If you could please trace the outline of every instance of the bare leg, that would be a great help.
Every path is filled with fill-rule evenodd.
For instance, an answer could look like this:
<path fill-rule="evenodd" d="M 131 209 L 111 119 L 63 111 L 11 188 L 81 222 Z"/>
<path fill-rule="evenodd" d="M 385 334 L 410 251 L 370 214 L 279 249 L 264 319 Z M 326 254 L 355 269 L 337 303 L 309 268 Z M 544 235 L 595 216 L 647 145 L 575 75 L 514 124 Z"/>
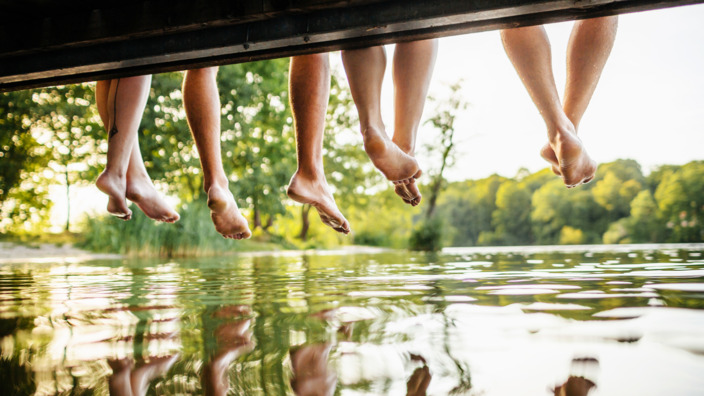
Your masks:
<path fill-rule="evenodd" d="M 175 353 L 175 355 L 156 357 L 150 357 L 148 362 L 133 370 L 130 375 L 130 382 L 132 390 L 132 394 L 135 396 L 142 396 L 146 395 L 150 382 L 166 373 L 176 361 L 179 355 Z"/>
<path fill-rule="evenodd" d="M 609 56 L 615 40 L 618 22 L 618 16 L 605 17 L 576 21 L 568 43 L 567 54 L 567 78 L 563 102 L 563 110 L 578 131 L 580 123 L 595 90 L 603 69 Z M 545 158 L 556 168 L 558 164 L 557 158 L 550 145 L 546 144 L 541 151 L 541 155 Z"/>
<path fill-rule="evenodd" d="M 567 187 L 573 187 L 592 179 L 596 170 L 596 162 L 590 158 L 576 134 L 575 127 L 564 112 L 556 88 L 552 71 L 550 43 L 542 26 L 527 27 L 505 30 L 501 32 L 502 39 L 506 52 L 547 126 L 549 143 L 556 155 L 559 166 L 558 171 Z"/>
<path fill-rule="evenodd" d="M 211 211 L 211 217 L 217 231 L 225 237 L 235 239 L 245 239 L 251 236 L 247 221 L 240 213 L 233 196 L 228 187 L 229 183 L 222 164 L 220 141 L 220 104 L 218 90 L 216 83 L 217 67 L 187 71 L 183 82 L 183 100 L 188 122 L 199 153 L 204 176 L 204 188 L 208 196 L 208 205 Z"/>
<path fill-rule="evenodd" d="M 333 344 L 327 343 L 305 345 L 290 352 L 290 356 L 293 375 L 291 381 L 291 385 L 295 395 L 302 396 L 313 396 L 334 395 L 337 382 L 337 375 L 328 365 L 328 357 Z"/>
<path fill-rule="evenodd" d="M 250 352 L 253 348 L 254 344 L 251 340 L 252 333 L 250 329 L 251 319 L 246 319 L 242 319 L 225 323 L 219 326 L 215 332 L 215 336 L 218 346 L 218 350 L 208 363 L 204 365 L 202 372 L 203 389 L 203 393 L 208 396 L 227 395 L 230 388 L 229 378 L 227 374 L 230 364 L 240 356 Z M 225 307 L 224 311 L 215 314 L 220 317 L 227 317 L 228 314 L 240 315 L 250 313 L 247 307 Z"/>
<path fill-rule="evenodd" d="M 395 109 L 393 142 L 403 151 L 411 156 L 414 155 L 416 138 L 437 54 L 438 43 L 436 39 L 398 43 L 394 52 L 393 66 L 394 98 Z M 421 202 L 421 195 L 414 181 L 407 184 L 397 184 L 394 190 L 405 202 L 415 206 Z"/>
<path fill-rule="evenodd" d="M 123 131 L 116 126 L 117 133 L 109 136 L 108 161 L 105 172 L 99 177 L 96 183 L 99 189 L 109 195 L 108 212 L 126 220 L 131 218 L 131 212 L 126 205 L 125 198 L 135 202 L 146 215 L 155 220 L 173 223 L 178 220 L 179 216 L 161 197 L 155 189 L 144 166 L 136 136 L 138 130 L 130 131 Z M 114 131 L 111 126 L 122 123 L 123 115 L 130 117 L 137 117 L 137 129 L 147 97 L 151 76 L 142 76 L 128 79 L 99 81 L 96 86 L 96 100 L 99 113 L 107 130 Z M 115 166 L 111 161 L 115 160 L 117 153 L 128 156 L 128 163 L 124 176 L 122 165 Z M 135 137 L 129 153 L 125 153 L 126 147 L 118 147 L 124 144 L 129 144 L 129 139 L 124 139 L 128 133 L 133 133 Z M 129 111 L 121 114 L 122 104 L 115 102 L 125 100 Z M 123 98 L 121 90 L 130 90 Z M 128 125 L 133 126 L 134 120 L 127 120 Z M 122 131 L 124 136 L 117 137 Z M 119 92 L 120 98 L 114 98 Z M 107 103 L 112 102 L 112 109 Z M 109 156 L 112 149 L 113 157 Z M 112 114 L 116 109 L 118 114 Z M 125 192 L 121 196 L 123 187 Z M 111 96 L 111 88 L 114 89 Z"/>
<path fill-rule="evenodd" d="M 374 164 L 387 178 L 396 184 L 400 183 L 407 184 L 420 175 L 420 170 L 415 159 L 399 149 L 387 135 L 381 118 L 380 103 L 381 88 L 386 64 L 386 55 L 383 47 L 378 46 L 364 49 L 342 51 L 342 58 L 350 86 L 352 95 L 359 114 L 361 131 L 363 136 L 365 150 Z"/>
<path fill-rule="evenodd" d="M 137 139 L 137 132 L 149 90 L 150 76 L 141 76 L 110 80 L 107 96 L 105 94 L 106 82 L 101 82 L 96 89 L 96 97 L 99 104 L 99 113 L 107 115 L 107 121 L 105 125 L 109 132 L 108 148 L 106 168 L 96 181 L 96 185 L 101 191 L 109 196 L 108 211 L 109 213 L 125 220 L 130 219 L 132 214 L 126 204 L 127 172 L 133 147 Z"/>
<path fill-rule="evenodd" d="M 294 128 L 296 135 L 298 169 L 291 179 L 287 192 L 290 198 L 300 203 L 312 205 L 317 210 L 322 222 L 338 231 L 346 234 L 350 232 L 349 224 L 339 210 L 325 178 L 322 154 L 326 110 L 330 91 L 330 77 L 329 58 L 328 54 L 314 54 L 294 57 L 291 58 L 289 84 L 290 98 L 294 121 Z"/>

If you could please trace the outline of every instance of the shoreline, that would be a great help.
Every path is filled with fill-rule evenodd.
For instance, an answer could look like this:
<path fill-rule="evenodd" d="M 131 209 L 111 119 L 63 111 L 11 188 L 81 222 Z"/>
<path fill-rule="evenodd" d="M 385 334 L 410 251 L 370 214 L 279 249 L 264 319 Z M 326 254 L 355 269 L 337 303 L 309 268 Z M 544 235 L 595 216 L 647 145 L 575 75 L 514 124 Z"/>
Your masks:
<path fill-rule="evenodd" d="M 49 243 L 28 244 L 19 242 L 0 242 L 0 264 L 31 263 L 73 263 L 93 260 L 114 259 L 123 259 L 125 256 L 118 254 L 97 253 L 75 248 L 70 244 L 64 244 L 60 245 Z"/>
<path fill-rule="evenodd" d="M 110 260 L 125 259 L 130 257 L 122 254 L 97 253 L 76 248 L 69 244 L 60 245 L 49 243 L 30 244 L 19 242 L 0 242 L 0 264 L 45 263 L 75 263 L 96 260 Z M 247 257 L 272 256 L 293 256 L 309 254 L 324 255 L 359 254 L 375 254 L 393 251 L 395 249 L 363 246 L 344 246 L 333 249 L 327 250 L 279 250 L 257 251 L 228 252 L 222 255 L 229 255 L 234 254 Z"/>

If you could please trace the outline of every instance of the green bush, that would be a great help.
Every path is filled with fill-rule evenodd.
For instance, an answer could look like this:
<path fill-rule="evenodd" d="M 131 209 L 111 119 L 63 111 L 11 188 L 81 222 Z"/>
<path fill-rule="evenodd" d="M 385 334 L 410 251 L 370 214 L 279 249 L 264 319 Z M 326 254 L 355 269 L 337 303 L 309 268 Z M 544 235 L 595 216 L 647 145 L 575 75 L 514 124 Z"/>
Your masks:
<path fill-rule="evenodd" d="M 446 227 L 445 223 L 441 217 L 435 216 L 430 219 L 419 222 L 414 228 L 409 241 L 409 247 L 411 250 L 426 251 L 438 251 L 442 249 L 444 237 L 446 233 Z"/>
<path fill-rule="evenodd" d="M 180 207 L 178 210 L 181 217 L 179 221 L 173 224 L 161 223 L 149 219 L 136 207 L 132 207 L 133 215 L 131 220 L 125 221 L 110 216 L 87 217 L 83 226 L 85 239 L 77 246 L 94 251 L 117 253 L 134 256 L 160 256 L 164 257 L 187 256 L 205 256 L 237 251 L 275 249 L 279 246 L 254 242 L 250 240 L 236 241 L 224 238 L 214 230 L 206 200 L 196 200 Z"/>

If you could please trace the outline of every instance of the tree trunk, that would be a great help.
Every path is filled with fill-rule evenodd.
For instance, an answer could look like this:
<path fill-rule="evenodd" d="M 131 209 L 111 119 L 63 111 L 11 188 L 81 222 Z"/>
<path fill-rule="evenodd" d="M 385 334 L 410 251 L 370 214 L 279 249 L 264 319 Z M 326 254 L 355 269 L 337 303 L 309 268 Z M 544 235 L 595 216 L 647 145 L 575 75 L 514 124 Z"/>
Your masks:
<path fill-rule="evenodd" d="M 70 182 L 69 177 L 68 166 L 66 166 L 65 169 L 66 188 L 67 208 L 67 215 L 65 231 L 69 233 L 70 225 Z"/>
<path fill-rule="evenodd" d="M 272 215 L 270 215 L 267 220 L 267 221 L 262 227 L 264 231 L 267 231 L 273 224 L 274 220 L 274 216 Z"/>
<path fill-rule="evenodd" d="M 309 213 L 311 209 L 311 205 L 307 204 L 304 204 L 301 211 L 301 229 L 299 237 L 302 241 L 306 241 L 310 225 L 309 217 Z"/>
<path fill-rule="evenodd" d="M 430 219 L 436 207 L 437 199 L 442 187 L 444 169 L 446 168 L 447 162 L 454 144 L 453 142 L 454 130 L 449 130 L 449 143 L 443 152 L 442 159 L 441 167 L 439 172 L 436 176 L 431 189 L 431 196 L 430 196 L 428 209 L 426 213 L 426 219 Z"/>
<path fill-rule="evenodd" d="M 262 227 L 261 217 L 261 213 L 259 209 L 255 206 L 254 213 L 253 217 L 254 217 L 253 221 L 253 225 L 252 230 L 254 230 L 260 227 Z"/>

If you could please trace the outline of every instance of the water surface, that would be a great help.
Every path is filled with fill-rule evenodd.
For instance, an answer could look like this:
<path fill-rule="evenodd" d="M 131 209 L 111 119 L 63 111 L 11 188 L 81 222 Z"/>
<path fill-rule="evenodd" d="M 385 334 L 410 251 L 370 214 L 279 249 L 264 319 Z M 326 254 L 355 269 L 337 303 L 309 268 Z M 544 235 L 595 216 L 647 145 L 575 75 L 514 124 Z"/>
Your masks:
<path fill-rule="evenodd" d="M 702 395 L 704 383 L 704 245 L 679 246 L 577 247 L 543 252 L 544 248 L 449 249 L 439 255 L 399 252 L 372 254 L 318 254 L 296 253 L 274 256 L 250 256 L 187 260 L 122 260 L 69 263 L 6 264 L 0 267 L 0 386 L 3 394 L 184 394 L 286 395 L 314 390 L 318 394 L 361 395 L 449 394 L 480 395 L 547 395 L 567 381 L 579 381 L 595 395 Z"/>

